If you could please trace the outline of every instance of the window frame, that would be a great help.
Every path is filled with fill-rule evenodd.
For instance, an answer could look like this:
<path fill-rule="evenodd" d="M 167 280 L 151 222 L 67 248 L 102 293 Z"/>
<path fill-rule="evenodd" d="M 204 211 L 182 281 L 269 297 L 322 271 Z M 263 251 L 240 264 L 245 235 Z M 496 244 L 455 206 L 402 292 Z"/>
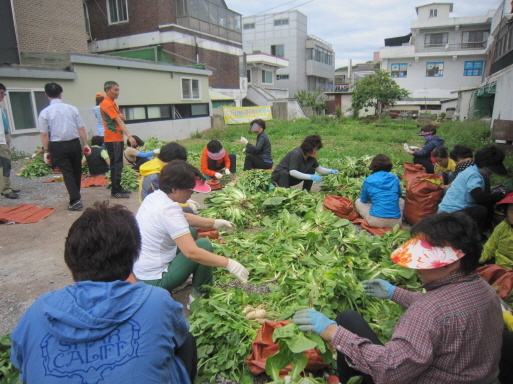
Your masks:
<path fill-rule="evenodd" d="M 476 60 L 472 61 L 465 61 L 464 64 L 464 68 L 463 75 L 466 76 L 482 76 L 484 65 L 484 61 L 482 60 Z M 472 68 L 467 68 L 469 63 L 472 63 Z M 475 63 L 479 63 L 480 67 L 475 67 Z M 478 70 L 478 74 L 473 74 L 473 71 L 475 71 Z"/>
<path fill-rule="evenodd" d="M 436 8 L 432 8 L 434 9 L 430 9 L 430 13 L 429 18 L 437 18 L 438 16 L 438 9 Z"/>
<path fill-rule="evenodd" d="M 426 77 L 443 77 L 444 66 L 444 62 L 427 62 L 426 65 Z M 435 74 L 431 76 L 428 73 L 429 70 L 427 66 L 431 64 L 433 64 L 433 66 L 436 66 L 438 70 L 437 74 Z M 440 69 L 440 63 L 442 67 L 441 71 Z"/>
<path fill-rule="evenodd" d="M 181 99 L 184 100 L 202 100 L 201 83 L 201 79 L 192 77 L 180 77 Z M 183 81 L 185 80 L 189 80 L 189 87 L 190 97 L 184 97 L 184 86 Z M 198 97 L 194 97 L 194 91 L 193 84 L 194 80 L 198 82 Z"/>
<path fill-rule="evenodd" d="M 244 23 L 243 25 L 243 29 L 246 30 L 255 29 L 255 22 L 251 22 L 253 23 Z"/>
<path fill-rule="evenodd" d="M 129 22 L 128 1 L 129 0 L 114 0 L 116 4 L 116 12 L 118 19 L 118 21 L 112 21 L 111 18 L 111 0 L 106 0 L 107 6 L 108 25 L 114 25 L 122 23 L 126 23 Z M 123 2 L 124 1 L 126 13 L 126 20 L 119 20 L 119 18 L 120 14 L 118 4 L 119 6 L 119 2 Z"/>
<path fill-rule="evenodd" d="M 247 69 L 247 76 L 248 84 L 251 84 L 251 79 L 252 71 L 251 69 Z"/>
<path fill-rule="evenodd" d="M 274 44 L 272 45 L 271 46 L 271 55 L 282 58 L 285 58 L 285 54 L 284 51 L 285 45 L 283 44 Z M 279 55 L 280 51 L 280 46 L 281 48 L 282 54 L 281 56 Z M 273 54 L 273 49 L 275 52 L 275 54 Z"/>
<path fill-rule="evenodd" d="M 448 33 L 446 32 L 441 32 L 439 33 L 433 33 L 425 34 L 424 45 L 424 46 L 429 48 L 436 47 L 444 47 L 448 42 Z M 441 42 L 431 42 L 432 39 L 431 36 L 439 36 L 441 35 L 442 37 Z M 428 35 L 430 40 L 429 44 L 427 41 Z"/>
<path fill-rule="evenodd" d="M 39 133 L 39 114 L 37 108 L 34 92 L 42 92 L 44 95 L 44 88 L 28 88 L 8 87 L 6 95 L 4 99 L 4 103 L 7 111 L 7 117 L 9 124 L 9 128 L 10 134 L 14 135 L 18 135 L 28 133 Z M 20 129 L 16 129 L 10 96 L 9 93 L 11 92 L 25 92 L 30 93 L 32 110 L 35 126 L 34 128 Z M 49 100 L 48 103 L 49 106 Z"/>
<path fill-rule="evenodd" d="M 119 107 L 122 112 L 124 112 L 126 108 L 144 108 L 145 112 L 145 119 L 126 119 L 125 122 L 127 124 L 132 124 L 146 122 L 154 122 L 161 121 L 178 120 L 201 117 L 206 117 L 210 116 L 210 108 L 208 103 L 177 103 L 173 104 L 158 104 L 136 105 L 120 105 Z M 148 108 L 153 107 L 169 107 L 169 117 L 148 118 Z M 206 114 L 192 115 L 192 105 L 202 105 L 206 106 Z M 189 115 L 191 116 L 176 118 L 175 110 L 177 106 L 188 109 Z M 125 113 L 125 117 L 129 116 Z"/>
<path fill-rule="evenodd" d="M 268 70 L 262 69 L 261 71 L 262 79 L 261 77 L 262 82 L 260 83 L 268 85 L 273 85 L 274 83 L 274 79 L 273 72 Z M 267 73 L 270 73 L 271 75 L 271 82 L 265 82 L 264 79 L 267 80 Z"/>
<path fill-rule="evenodd" d="M 391 63 L 390 77 L 395 78 L 407 78 L 408 67 L 408 63 Z M 393 66 L 398 64 L 399 68 L 397 70 L 393 70 Z M 406 66 L 406 69 L 404 70 L 401 69 L 402 66 Z M 405 72 L 404 75 L 401 75 L 401 72 Z"/>
<path fill-rule="evenodd" d="M 289 25 L 289 20 L 288 18 L 284 18 L 282 19 L 274 19 L 274 26 L 278 26 Z"/>
<path fill-rule="evenodd" d="M 277 73 L 276 78 L 277 81 L 282 80 L 288 80 L 290 79 L 290 75 L 288 74 L 278 74 Z"/>

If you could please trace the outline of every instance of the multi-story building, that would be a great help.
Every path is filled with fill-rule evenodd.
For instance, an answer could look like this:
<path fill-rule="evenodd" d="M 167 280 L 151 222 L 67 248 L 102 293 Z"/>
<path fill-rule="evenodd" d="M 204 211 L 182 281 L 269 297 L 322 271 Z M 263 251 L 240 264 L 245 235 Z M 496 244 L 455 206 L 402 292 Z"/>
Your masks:
<path fill-rule="evenodd" d="M 410 23 L 411 31 L 409 35 L 385 40 L 385 46 L 380 49 L 381 68 L 387 70 L 400 86 L 410 91 L 410 98 L 400 101 L 402 105 L 413 104 L 418 105 L 420 109 L 438 110 L 456 106 L 456 97 L 453 92 L 463 89 L 479 86 L 483 80 L 487 63 L 486 47 L 490 31 L 491 22 L 494 11 L 490 11 L 485 15 L 461 17 L 450 17 L 453 7 L 453 3 L 432 3 L 416 7 L 418 18 Z"/>
<path fill-rule="evenodd" d="M 248 16 L 242 17 L 243 29 L 243 50 L 247 53 L 263 53 L 289 60 L 289 66 L 276 69 L 276 78 L 269 78 L 264 81 L 278 89 L 288 89 L 292 97 L 300 90 L 314 91 L 319 88 L 325 91 L 333 90 L 335 54 L 331 44 L 317 37 L 307 34 L 307 16 L 296 10 L 282 12 Z"/>
<path fill-rule="evenodd" d="M 241 72 L 238 60 L 242 53 L 241 15 L 229 9 L 224 0 L 95 0 L 86 2 L 87 24 L 90 35 L 89 50 L 94 53 L 126 52 L 139 48 L 160 46 L 167 58 L 179 65 L 195 65 L 202 64 L 213 73 L 209 80 L 211 88 L 240 90 Z"/>

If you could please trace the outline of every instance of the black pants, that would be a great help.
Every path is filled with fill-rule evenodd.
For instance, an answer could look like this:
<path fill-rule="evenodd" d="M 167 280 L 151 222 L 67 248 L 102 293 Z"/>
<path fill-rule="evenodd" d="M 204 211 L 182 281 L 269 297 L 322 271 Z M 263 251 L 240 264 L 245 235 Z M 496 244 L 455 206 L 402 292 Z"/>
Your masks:
<path fill-rule="evenodd" d="M 413 163 L 416 164 L 421 164 L 426 169 L 426 173 L 430 174 L 434 174 L 434 166 L 432 162 L 430 157 L 420 157 L 414 156 Z"/>
<path fill-rule="evenodd" d="M 111 194 L 121 193 L 123 189 L 121 186 L 121 180 L 123 168 L 123 152 L 124 142 L 120 141 L 121 142 L 109 142 L 105 143 L 106 148 L 109 155 L 110 161 L 111 180 L 112 184 Z"/>
<path fill-rule="evenodd" d="M 506 329 L 503 332 L 503 341 L 501 351 L 501 357 L 499 363 L 499 368 L 500 372 L 498 377 L 501 384 L 506 384 L 510 382 L 513 377 L 513 332 Z"/>
<path fill-rule="evenodd" d="M 289 188 L 302 182 L 303 182 L 303 190 L 310 191 L 312 186 L 313 182 L 312 180 L 306 180 L 298 179 L 294 177 L 290 176 L 290 172 L 287 170 L 282 170 L 278 172 L 274 171 L 271 176 L 272 181 L 278 185 L 278 187 Z M 311 167 L 311 169 L 304 173 L 311 174 L 315 174 L 315 169 Z"/>
<path fill-rule="evenodd" d="M 188 334 L 182 346 L 181 346 L 175 350 L 175 355 L 183 361 L 186 370 L 189 375 L 191 383 L 194 383 L 197 372 L 197 365 L 198 361 L 197 354 L 196 342 L 194 337 L 189 331 Z"/>
<path fill-rule="evenodd" d="M 249 154 L 247 154 L 245 158 L 244 167 L 244 171 L 252 170 L 253 169 L 271 169 L 273 165 L 273 163 L 269 163 L 264 161 L 259 157 L 255 155 Z"/>
<path fill-rule="evenodd" d="M 70 197 L 70 205 L 80 201 L 81 197 L 80 193 L 81 183 L 81 169 L 82 151 L 79 138 L 68 141 L 50 142 L 49 149 L 52 165 L 58 168 L 62 173 L 65 185 Z"/>
<path fill-rule="evenodd" d="M 220 166 L 216 166 L 216 160 L 213 160 L 209 158 L 208 161 L 208 169 L 212 171 L 217 172 L 222 170 L 225 168 L 223 162 Z M 234 154 L 230 154 L 228 155 L 231 164 L 229 169 L 231 173 L 235 173 L 236 171 L 236 155 Z"/>
<path fill-rule="evenodd" d="M 338 315 L 336 322 L 337 324 L 345 328 L 351 332 L 363 338 L 369 339 L 374 344 L 379 345 L 383 345 L 364 318 L 356 312 L 352 310 L 347 310 Z M 337 367 L 340 383 L 345 384 L 354 376 L 362 376 L 365 384 L 375 384 L 371 376 L 358 371 L 352 368 L 347 364 L 345 355 L 337 351 Z"/>

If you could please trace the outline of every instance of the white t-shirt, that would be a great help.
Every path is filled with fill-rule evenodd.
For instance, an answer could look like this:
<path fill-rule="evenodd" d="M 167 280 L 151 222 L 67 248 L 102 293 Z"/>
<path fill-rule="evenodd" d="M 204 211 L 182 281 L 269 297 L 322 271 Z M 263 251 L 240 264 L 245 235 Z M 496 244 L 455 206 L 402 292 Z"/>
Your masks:
<path fill-rule="evenodd" d="M 157 190 L 144 199 L 136 215 L 136 219 L 138 223 L 142 239 L 141 253 L 133 268 L 133 272 L 137 279 L 144 280 L 156 280 L 162 278 L 162 273 L 168 271 L 168 267 L 171 262 L 176 256 L 177 246 L 173 239 L 175 239 L 189 233 L 189 225 L 185 217 L 181 206 L 177 203 L 173 201 L 161 190 Z"/>

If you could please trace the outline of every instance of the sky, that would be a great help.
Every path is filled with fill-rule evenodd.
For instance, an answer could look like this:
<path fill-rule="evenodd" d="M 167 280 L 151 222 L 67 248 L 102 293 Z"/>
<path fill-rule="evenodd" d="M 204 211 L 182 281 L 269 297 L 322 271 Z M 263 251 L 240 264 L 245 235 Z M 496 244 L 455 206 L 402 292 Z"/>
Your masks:
<path fill-rule="evenodd" d="M 348 65 L 351 58 L 353 64 L 365 62 L 373 59 L 373 52 L 384 46 L 384 38 L 408 35 L 410 31 L 410 22 L 417 19 L 415 7 L 440 1 L 418 0 L 263 0 L 256 1 L 239 0 L 225 0 L 228 7 L 232 10 L 246 16 L 262 13 L 270 13 L 289 10 L 294 8 L 308 16 L 308 34 L 316 36 L 332 44 L 336 57 L 336 68 Z M 453 0 L 453 12 L 450 17 L 485 15 L 490 9 L 497 9 L 502 0 Z"/>

